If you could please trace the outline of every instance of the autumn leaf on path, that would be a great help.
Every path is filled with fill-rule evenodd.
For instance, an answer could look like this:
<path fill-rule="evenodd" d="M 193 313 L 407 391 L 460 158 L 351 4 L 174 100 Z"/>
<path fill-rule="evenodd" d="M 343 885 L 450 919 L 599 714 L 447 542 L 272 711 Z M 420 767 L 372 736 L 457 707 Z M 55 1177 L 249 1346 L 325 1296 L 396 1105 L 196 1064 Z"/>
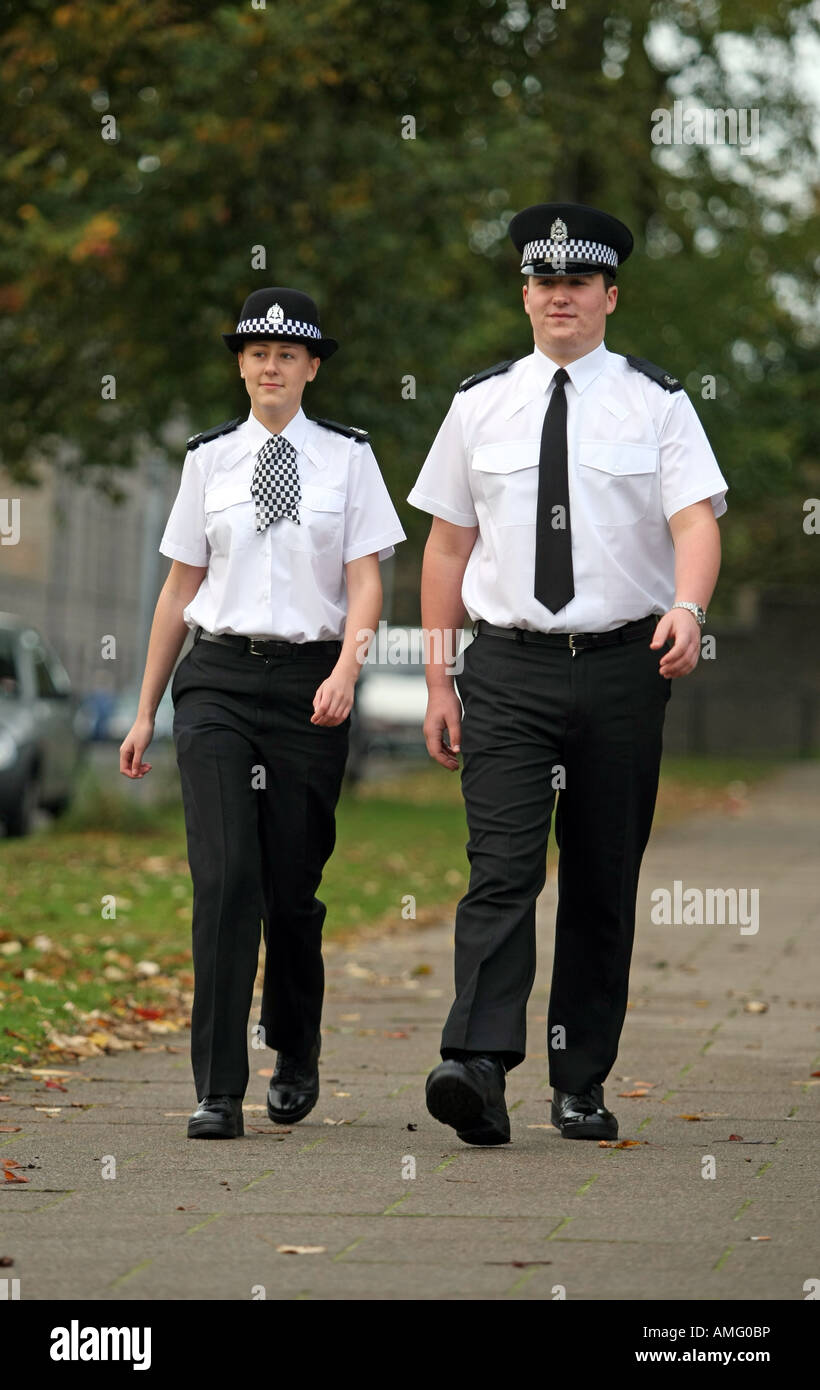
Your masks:
<path fill-rule="evenodd" d="M 325 1253 L 327 1247 L 319 1246 L 278 1245 L 276 1249 L 278 1253 L 293 1254 L 299 1255 Z"/>

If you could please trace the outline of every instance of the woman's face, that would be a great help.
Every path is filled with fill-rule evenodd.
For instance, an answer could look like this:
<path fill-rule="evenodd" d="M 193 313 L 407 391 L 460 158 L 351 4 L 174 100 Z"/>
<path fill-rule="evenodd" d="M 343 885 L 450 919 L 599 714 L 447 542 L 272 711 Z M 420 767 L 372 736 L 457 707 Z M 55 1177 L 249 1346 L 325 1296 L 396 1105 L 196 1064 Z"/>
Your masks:
<path fill-rule="evenodd" d="M 306 382 L 313 380 L 320 364 L 320 358 L 311 356 L 306 345 L 267 340 L 247 343 L 238 356 L 240 373 L 245 382 L 254 412 L 261 419 L 280 420 L 283 425 L 298 411 Z"/>

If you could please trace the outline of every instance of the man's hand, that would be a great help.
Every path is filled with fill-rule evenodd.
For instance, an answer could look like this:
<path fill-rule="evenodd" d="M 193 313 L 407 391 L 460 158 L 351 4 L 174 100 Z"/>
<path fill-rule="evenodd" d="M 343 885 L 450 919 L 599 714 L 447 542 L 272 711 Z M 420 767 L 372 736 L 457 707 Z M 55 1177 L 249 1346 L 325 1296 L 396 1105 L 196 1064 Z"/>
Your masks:
<path fill-rule="evenodd" d="M 448 770 L 457 770 L 459 766 L 457 754 L 460 750 L 461 728 L 461 703 L 450 681 L 446 686 L 437 686 L 429 691 L 427 711 L 423 727 L 426 744 L 429 755 Z M 442 738 L 446 729 L 449 745 Z"/>
<path fill-rule="evenodd" d="M 650 647 L 656 649 L 664 645 L 669 638 L 674 644 L 671 649 L 662 656 L 659 665 L 660 675 L 671 679 L 691 673 L 696 666 L 700 655 L 700 627 L 694 615 L 688 610 L 679 608 L 671 610 L 662 616 L 657 625 Z"/>
<path fill-rule="evenodd" d="M 349 715 L 353 705 L 355 682 L 353 678 L 342 671 L 337 666 L 326 679 L 318 687 L 313 700 L 314 713 L 309 721 L 313 724 L 327 726 L 335 726 L 341 724 Z"/>

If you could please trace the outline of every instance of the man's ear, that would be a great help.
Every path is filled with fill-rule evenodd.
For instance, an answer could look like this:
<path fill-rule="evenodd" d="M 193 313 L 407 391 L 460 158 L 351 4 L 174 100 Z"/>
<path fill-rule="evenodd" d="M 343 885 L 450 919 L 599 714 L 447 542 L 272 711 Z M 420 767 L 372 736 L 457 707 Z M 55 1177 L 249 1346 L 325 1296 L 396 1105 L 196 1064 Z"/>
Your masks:
<path fill-rule="evenodd" d="M 317 356 L 310 356 L 310 366 L 311 370 L 307 380 L 313 381 L 321 364 L 321 358 Z"/>
<path fill-rule="evenodd" d="M 244 380 L 243 361 L 244 353 L 241 349 L 237 354 L 237 358 L 240 375 Z"/>

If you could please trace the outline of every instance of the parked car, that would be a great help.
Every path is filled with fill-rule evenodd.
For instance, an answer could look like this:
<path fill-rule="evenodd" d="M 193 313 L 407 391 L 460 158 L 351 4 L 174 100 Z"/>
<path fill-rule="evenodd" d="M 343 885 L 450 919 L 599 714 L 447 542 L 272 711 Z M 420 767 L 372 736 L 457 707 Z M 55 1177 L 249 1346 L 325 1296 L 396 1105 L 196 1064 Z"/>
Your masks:
<path fill-rule="evenodd" d="M 348 778 L 355 782 L 362 774 L 366 759 L 375 754 L 411 757 L 427 757 L 422 729 L 427 707 L 427 688 L 425 676 L 425 634 L 422 628 L 382 624 L 371 645 L 356 688 L 356 698 L 351 730 Z M 472 633 L 466 629 L 463 635 L 463 647 L 472 642 Z"/>
<path fill-rule="evenodd" d="M 54 650 L 36 629 L 15 614 L 0 613 L 0 818 L 9 837 L 29 834 L 36 809 L 43 808 L 58 816 L 69 806 L 84 745 L 77 717 L 78 708 L 69 677 Z"/>

